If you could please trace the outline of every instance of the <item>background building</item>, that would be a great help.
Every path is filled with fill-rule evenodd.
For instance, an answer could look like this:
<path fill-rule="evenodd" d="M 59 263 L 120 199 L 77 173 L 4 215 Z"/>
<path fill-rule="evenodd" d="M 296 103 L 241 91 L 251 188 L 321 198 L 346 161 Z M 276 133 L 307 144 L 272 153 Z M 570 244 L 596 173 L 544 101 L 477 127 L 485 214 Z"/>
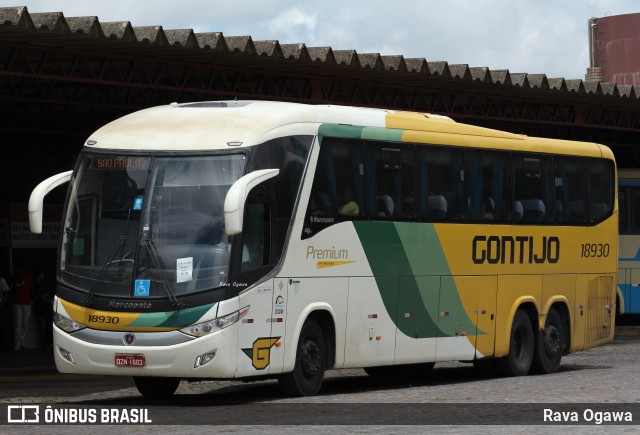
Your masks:
<path fill-rule="evenodd" d="M 597 80 L 615 83 L 621 85 L 640 85 L 640 13 L 635 13 L 590 19 L 588 24 L 589 29 L 590 66 L 587 70 L 586 80 Z"/>

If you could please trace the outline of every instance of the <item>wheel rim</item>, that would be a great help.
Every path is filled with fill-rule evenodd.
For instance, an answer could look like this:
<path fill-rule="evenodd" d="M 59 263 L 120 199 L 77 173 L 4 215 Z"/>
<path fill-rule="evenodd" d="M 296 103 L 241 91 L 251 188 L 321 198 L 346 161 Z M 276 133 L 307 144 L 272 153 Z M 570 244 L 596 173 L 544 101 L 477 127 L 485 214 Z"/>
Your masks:
<path fill-rule="evenodd" d="M 552 357 L 558 354 L 560 350 L 561 346 L 561 336 L 559 330 L 553 325 L 548 325 L 545 329 L 544 337 L 544 341 L 545 351 L 548 357 Z"/>
<path fill-rule="evenodd" d="M 301 366 L 303 375 L 307 378 L 311 378 L 317 375 L 321 370 L 321 352 L 317 343 L 310 339 L 306 339 L 301 346 Z"/>

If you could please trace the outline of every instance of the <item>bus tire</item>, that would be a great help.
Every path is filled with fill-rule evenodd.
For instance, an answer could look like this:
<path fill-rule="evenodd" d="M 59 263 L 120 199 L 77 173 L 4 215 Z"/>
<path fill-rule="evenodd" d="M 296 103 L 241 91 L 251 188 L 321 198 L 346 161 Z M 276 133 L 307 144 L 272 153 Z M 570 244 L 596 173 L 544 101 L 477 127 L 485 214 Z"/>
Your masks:
<path fill-rule="evenodd" d="M 285 394 L 292 396 L 309 396 L 317 394 L 321 387 L 324 375 L 325 367 L 325 360 L 326 356 L 324 338 L 321 328 L 315 319 L 309 318 L 305 322 L 302 328 L 298 342 L 294 370 L 279 377 L 279 383 Z"/>
<path fill-rule="evenodd" d="M 134 382 L 136 387 L 142 396 L 149 399 L 165 399 L 171 397 L 177 389 L 180 383 L 180 378 L 149 377 L 134 377 Z"/>
<path fill-rule="evenodd" d="M 532 323 L 527 313 L 523 309 L 518 309 L 514 317 L 510 334 L 509 351 L 508 355 L 496 361 L 496 367 L 501 374 L 508 376 L 523 376 L 529 373 L 533 359 L 535 344 Z"/>
<path fill-rule="evenodd" d="M 533 373 L 548 374 L 556 372 L 560 365 L 564 348 L 565 336 L 561 318 L 556 309 L 552 308 L 548 312 L 543 331 L 539 331 L 537 335 L 535 350 L 531 369 Z"/>

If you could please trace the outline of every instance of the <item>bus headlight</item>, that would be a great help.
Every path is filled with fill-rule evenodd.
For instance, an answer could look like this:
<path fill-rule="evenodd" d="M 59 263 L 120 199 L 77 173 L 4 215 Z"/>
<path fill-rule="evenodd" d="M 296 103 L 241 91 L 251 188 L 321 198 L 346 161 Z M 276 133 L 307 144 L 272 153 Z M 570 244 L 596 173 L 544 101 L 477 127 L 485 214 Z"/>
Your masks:
<path fill-rule="evenodd" d="M 61 329 L 68 333 L 74 332 L 83 329 L 87 327 L 80 323 L 74 321 L 62 315 L 56 313 L 54 316 L 54 324 Z"/>
<path fill-rule="evenodd" d="M 248 306 L 241 310 L 219 318 L 186 327 L 179 330 L 183 333 L 197 337 L 201 337 L 218 331 L 226 328 L 237 322 L 240 318 L 244 316 L 248 310 Z"/>

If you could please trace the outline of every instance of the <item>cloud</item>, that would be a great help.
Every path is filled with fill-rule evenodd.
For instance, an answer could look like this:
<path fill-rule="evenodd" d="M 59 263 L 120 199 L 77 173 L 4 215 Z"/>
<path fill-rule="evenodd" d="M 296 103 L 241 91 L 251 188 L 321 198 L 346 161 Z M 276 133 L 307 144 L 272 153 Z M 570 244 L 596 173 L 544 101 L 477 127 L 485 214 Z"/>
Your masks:
<path fill-rule="evenodd" d="M 293 8 L 282 12 L 272 19 L 268 20 L 266 26 L 269 33 L 273 35 L 282 35 L 285 40 L 280 42 L 303 42 L 314 38 L 317 19 L 316 15 L 307 13 L 297 8 Z"/>

